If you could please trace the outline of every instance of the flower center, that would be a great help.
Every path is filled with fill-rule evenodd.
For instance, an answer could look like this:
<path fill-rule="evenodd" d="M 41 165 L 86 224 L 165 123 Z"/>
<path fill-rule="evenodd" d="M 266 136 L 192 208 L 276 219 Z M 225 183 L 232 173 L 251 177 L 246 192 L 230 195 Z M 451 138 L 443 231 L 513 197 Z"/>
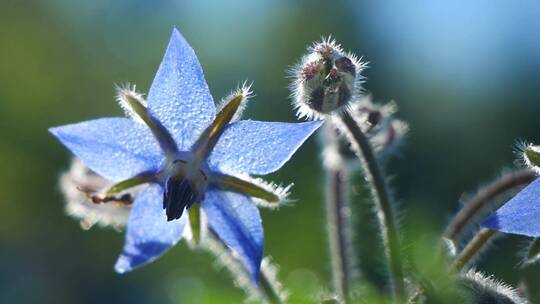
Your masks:
<path fill-rule="evenodd" d="M 165 181 L 163 207 L 166 211 L 168 221 L 179 219 L 182 215 L 185 209 L 189 209 L 194 203 L 199 203 L 204 199 L 204 195 L 208 182 L 208 176 L 206 171 L 203 167 L 201 161 L 189 158 L 185 159 L 177 158 L 171 162 L 163 172 Z"/>

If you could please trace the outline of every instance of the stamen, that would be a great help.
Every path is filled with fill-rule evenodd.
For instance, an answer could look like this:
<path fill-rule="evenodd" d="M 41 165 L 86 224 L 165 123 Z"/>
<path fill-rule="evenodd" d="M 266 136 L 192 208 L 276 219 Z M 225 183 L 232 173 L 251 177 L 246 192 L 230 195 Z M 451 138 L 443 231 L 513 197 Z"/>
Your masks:
<path fill-rule="evenodd" d="M 133 202 L 133 198 L 131 194 L 127 193 L 120 196 L 119 197 L 115 196 L 108 196 L 102 197 L 95 195 L 93 195 L 89 196 L 89 198 L 93 204 L 98 204 L 113 202 L 119 205 L 128 206 L 132 204 Z"/>
<path fill-rule="evenodd" d="M 124 205 L 131 205 L 133 201 L 133 198 L 131 194 L 127 193 L 122 194 L 120 197 L 116 195 L 126 190 L 142 184 L 148 183 L 154 181 L 154 176 L 150 174 L 142 174 L 132 178 L 122 181 L 113 185 L 107 189 L 103 195 L 93 194 L 92 196 L 88 191 L 80 190 L 87 193 L 88 197 L 94 204 L 98 204 L 112 202 L 120 203 Z"/>
<path fill-rule="evenodd" d="M 200 201 L 201 195 L 194 189 L 196 189 L 187 178 L 180 177 L 172 177 L 166 180 L 164 194 L 163 207 L 166 211 L 168 221 L 179 219 L 182 215 L 185 209 L 189 209 L 194 204 Z"/>
<path fill-rule="evenodd" d="M 128 113 L 128 115 L 138 121 L 140 121 L 147 125 L 157 140 L 161 148 L 166 155 L 173 155 L 178 149 L 174 140 L 170 134 L 164 126 L 148 112 L 146 102 L 140 93 L 135 91 L 135 86 L 131 87 L 130 85 L 123 87 L 117 86 L 117 100 L 122 108 Z"/>

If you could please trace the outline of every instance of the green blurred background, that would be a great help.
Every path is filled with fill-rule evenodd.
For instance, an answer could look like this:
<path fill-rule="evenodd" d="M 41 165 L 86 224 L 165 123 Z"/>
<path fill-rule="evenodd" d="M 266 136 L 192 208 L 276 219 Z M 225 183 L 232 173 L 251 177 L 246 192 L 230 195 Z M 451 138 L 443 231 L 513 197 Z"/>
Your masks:
<path fill-rule="evenodd" d="M 460 196 L 500 174 L 502 168 L 514 166 L 513 148 L 516 138 L 540 142 L 540 3 L 531 1 L 510 2 L 502 1 L 406 2 L 346 1 L 206 1 L 140 0 L 135 1 L 1 0 L 0 11 L 0 303 L 236 303 L 244 299 L 224 271 L 215 271 L 210 255 L 191 251 L 182 243 L 158 261 L 124 277 L 114 273 L 112 267 L 123 243 L 123 235 L 110 229 L 81 230 L 76 221 L 64 215 L 63 199 L 58 189 L 58 175 L 69 166 L 70 154 L 46 132 L 48 127 L 100 117 L 123 115 L 114 100 L 113 84 L 129 81 L 146 93 L 162 56 L 173 26 L 177 26 L 197 52 L 211 90 L 217 101 L 244 80 L 252 80 L 256 97 L 244 116 L 260 120 L 295 121 L 287 87 L 286 69 L 299 59 L 308 44 L 329 34 L 370 63 L 365 87 L 379 101 L 397 100 L 401 116 L 412 128 L 405 146 L 389 166 L 393 185 L 407 225 L 430 236 L 439 233 L 451 214 L 457 210 Z M 321 165 L 316 139 L 311 139 L 280 172 L 271 176 L 271 180 L 294 184 L 295 205 L 274 212 L 263 210 L 267 251 L 280 266 L 280 278 L 298 294 L 317 294 L 329 282 L 329 266 L 326 249 Z M 514 253 L 524 239 L 508 237 L 498 241 L 479 267 L 515 284 L 519 277 Z M 368 237 L 356 234 L 368 278 L 381 282 L 380 258 L 373 233 Z M 373 216 L 361 212 L 358 231 L 369 231 Z M 359 210 L 367 205 L 361 194 L 354 197 Z"/>

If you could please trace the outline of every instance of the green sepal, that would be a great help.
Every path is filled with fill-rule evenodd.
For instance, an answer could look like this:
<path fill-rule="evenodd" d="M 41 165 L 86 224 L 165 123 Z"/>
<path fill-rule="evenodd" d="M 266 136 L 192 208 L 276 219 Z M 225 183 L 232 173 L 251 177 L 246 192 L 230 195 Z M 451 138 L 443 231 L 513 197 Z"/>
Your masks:
<path fill-rule="evenodd" d="M 125 107 L 129 107 L 129 110 L 139 117 L 148 127 L 151 131 L 158 142 L 161 148 L 164 153 L 170 155 L 174 154 L 177 150 L 177 146 L 174 140 L 171 135 L 166 128 L 162 125 L 160 121 L 154 118 L 149 112 L 143 100 L 139 99 L 135 96 L 130 94 L 123 94 L 120 98 L 126 103 Z"/>
<path fill-rule="evenodd" d="M 204 132 L 196 143 L 195 146 L 195 153 L 200 156 L 204 157 L 208 156 L 216 144 L 223 131 L 224 127 L 228 125 L 232 120 L 238 111 L 243 101 L 245 100 L 246 96 L 240 93 L 239 93 L 232 96 L 225 104 L 212 123 Z"/>
<path fill-rule="evenodd" d="M 117 194 L 123 191 L 136 186 L 147 183 L 151 182 L 153 180 L 153 176 L 151 175 L 140 175 L 124 180 L 113 185 L 109 188 L 107 190 L 105 193 L 106 196 L 109 196 Z"/>
<path fill-rule="evenodd" d="M 249 196 L 261 199 L 270 203 L 278 203 L 281 201 L 280 196 L 268 189 L 262 186 L 249 181 L 244 180 L 233 176 L 227 175 L 220 175 L 216 180 L 216 184 L 222 189 L 245 194 Z"/>
<path fill-rule="evenodd" d="M 200 243 L 201 229 L 201 219 L 200 208 L 200 204 L 196 203 L 191 206 L 188 211 L 189 215 L 189 220 L 191 228 L 193 240 L 194 244 L 197 245 Z"/>

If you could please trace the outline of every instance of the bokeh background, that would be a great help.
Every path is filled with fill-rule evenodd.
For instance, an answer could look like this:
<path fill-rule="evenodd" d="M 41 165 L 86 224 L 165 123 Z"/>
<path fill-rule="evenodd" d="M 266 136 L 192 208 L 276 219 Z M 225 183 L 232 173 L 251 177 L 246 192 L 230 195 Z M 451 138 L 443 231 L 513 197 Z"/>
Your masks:
<path fill-rule="evenodd" d="M 299 59 L 308 44 L 329 34 L 370 63 L 365 88 L 379 101 L 396 100 L 400 108 L 399 116 L 410 124 L 411 131 L 404 147 L 388 168 L 403 214 L 404 225 L 431 236 L 441 232 L 464 192 L 472 192 L 480 185 L 499 175 L 503 168 L 514 168 L 514 146 L 517 139 L 540 142 L 540 3 L 532 1 L 427 1 L 237 1 L 121 0 L 117 1 L 25 0 L 1 0 L 0 13 L 0 303 L 240 303 L 244 293 L 234 287 L 226 271 L 216 271 L 211 255 L 191 251 L 184 243 L 174 248 L 158 261 L 129 275 L 119 276 L 111 269 L 123 243 L 123 235 L 111 229 L 82 230 L 76 221 L 64 215 L 63 199 L 58 189 L 58 175 L 69 166 L 70 154 L 46 132 L 48 127 L 100 117 L 123 115 L 114 100 L 113 84 L 129 81 L 147 92 L 174 26 L 178 27 L 197 52 L 211 90 L 217 101 L 245 79 L 253 81 L 256 97 L 244 116 L 261 120 L 295 121 L 290 103 L 286 70 Z M 280 266 L 280 278 L 297 294 L 319 294 L 329 280 L 323 208 L 322 172 L 317 141 L 313 137 L 273 179 L 285 183 L 294 182 L 295 205 L 275 211 L 263 211 L 267 251 Z M 478 267 L 516 285 L 520 276 L 515 255 L 524 240 L 515 236 L 499 240 Z M 381 283 L 382 273 L 375 237 L 356 234 L 368 280 Z M 357 231 L 369 231 L 374 216 L 359 211 Z M 367 206 L 362 194 L 353 198 L 359 210 Z"/>

